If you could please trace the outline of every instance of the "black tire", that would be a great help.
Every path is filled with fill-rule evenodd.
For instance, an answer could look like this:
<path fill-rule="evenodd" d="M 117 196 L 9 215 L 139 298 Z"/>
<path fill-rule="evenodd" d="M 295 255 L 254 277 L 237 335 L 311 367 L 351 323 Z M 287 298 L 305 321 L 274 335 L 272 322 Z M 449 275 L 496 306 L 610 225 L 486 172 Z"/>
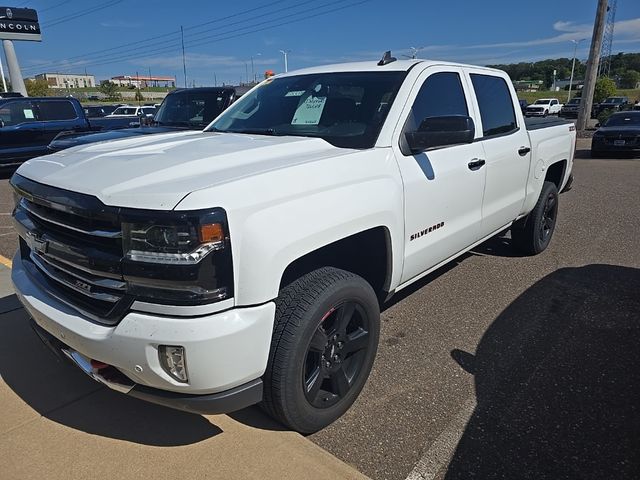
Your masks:
<path fill-rule="evenodd" d="M 557 187 L 553 182 L 545 181 L 541 193 L 537 202 L 532 211 L 525 217 L 516 222 L 511 229 L 512 244 L 519 250 L 529 255 L 535 255 L 540 253 L 548 247 L 554 232 L 557 219 L 559 197 Z"/>
<path fill-rule="evenodd" d="M 334 421 L 347 411 L 360 393 L 371 371 L 378 345 L 380 317 L 378 300 L 370 284 L 356 274 L 330 267 L 324 267 L 303 276 L 281 290 L 277 299 L 274 329 L 268 363 L 263 379 L 264 387 L 263 408 L 273 417 L 292 429 L 305 434 L 316 432 Z"/>
<path fill-rule="evenodd" d="M 543 114 L 543 117 L 547 117 L 548 116 L 548 112 L 546 109 Z"/>

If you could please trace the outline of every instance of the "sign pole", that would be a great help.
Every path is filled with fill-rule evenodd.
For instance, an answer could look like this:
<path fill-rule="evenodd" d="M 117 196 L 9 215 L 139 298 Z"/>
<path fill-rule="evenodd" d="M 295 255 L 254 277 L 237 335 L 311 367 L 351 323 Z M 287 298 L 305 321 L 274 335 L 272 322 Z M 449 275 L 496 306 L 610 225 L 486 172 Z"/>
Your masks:
<path fill-rule="evenodd" d="M 0 58 L 0 76 L 2 77 L 2 81 L 3 87 L 4 92 L 7 92 L 7 87 L 5 78 L 4 73 L 3 62 L 1 56 Z"/>
<path fill-rule="evenodd" d="M 3 45 L 9 71 L 10 79 L 13 91 L 21 93 L 24 97 L 28 96 L 15 51 L 12 40 L 3 39 Z"/>

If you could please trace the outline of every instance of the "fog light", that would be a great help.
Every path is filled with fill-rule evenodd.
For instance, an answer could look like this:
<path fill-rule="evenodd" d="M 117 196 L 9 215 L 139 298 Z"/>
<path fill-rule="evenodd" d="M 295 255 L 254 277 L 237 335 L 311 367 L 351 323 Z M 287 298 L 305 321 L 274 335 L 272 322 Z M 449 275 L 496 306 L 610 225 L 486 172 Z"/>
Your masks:
<path fill-rule="evenodd" d="M 159 352 L 159 357 L 162 368 L 173 378 L 180 382 L 186 383 L 188 380 L 184 347 L 178 346 L 174 346 L 160 345 L 158 350 Z"/>

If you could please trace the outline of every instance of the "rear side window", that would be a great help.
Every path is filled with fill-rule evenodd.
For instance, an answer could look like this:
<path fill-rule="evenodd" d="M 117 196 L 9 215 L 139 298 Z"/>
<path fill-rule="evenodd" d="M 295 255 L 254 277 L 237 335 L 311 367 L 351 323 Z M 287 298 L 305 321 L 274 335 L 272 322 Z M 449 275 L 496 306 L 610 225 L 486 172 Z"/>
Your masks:
<path fill-rule="evenodd" d="M 25 100 L 23 101 L 14 101 L 8 102 L 0 106 L 0 118 L 5 126 L 10 126 L 36 121 L 38 120 L 37 112 L 33 107 L 30 101 Z"/>
<path fill-rule="evenodd" d="M 71 102 L 65 101 L 39 101 L 38 104 L 41 121 L 69 120 L 77 118 L 76 112 Z"/>
<path fill-rule="evenodd" d="M 474 90 L 478 101 L 483 127 L 483 134 L 485 137 L 509 133 L 517 129 L 516 119 L 511 94 L 504 78 L 478 74 L 471 74 L 471 78 Z"/>
<path fill-rule="evenodd" d="M 465 96 L 460 77 L 457 73 L 451 72 L 442 72 L 433 74 L 426 79 L 419 92 L 413 105 L 406 131 L 415 131 L 425 118 L 456 115 L 468 115 L 468 111 Z"/>

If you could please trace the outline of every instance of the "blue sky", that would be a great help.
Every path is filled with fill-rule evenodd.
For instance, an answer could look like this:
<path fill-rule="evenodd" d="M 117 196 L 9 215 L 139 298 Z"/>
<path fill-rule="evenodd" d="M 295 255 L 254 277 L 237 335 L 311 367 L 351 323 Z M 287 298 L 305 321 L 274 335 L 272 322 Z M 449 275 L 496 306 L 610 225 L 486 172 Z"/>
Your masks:
<path fill-rule="evenodd" d="M 188 82 L 198 85 L 213 85 L 214 81 L 236 83 L 251 76 L 251 56 L 258 77 L 267 69 L 284 71 L 282 50 L 289 50 L 289 70 L 319 64 L 379 58 L 384 50 L 390 49 L 397 56 L 410 53 L 410 47 L 423 47 L 418 56 L 480 65 L 573 56 L 571 39 L 587 38 L 578 48 L 578 58 L 587 59 L 597 0 L 538 0 L 531 2 L 512 0 L 399 0 L 392 2 L 385 0 L 249 0 L 237 3 L 194 0 L 179 2 L 164 0 L 34 0 L 27 2 L 15 1 L 12 6 L 36 8 L 40 13 L 43 42 L 16 42 L 16 48 L 25 77 L 44 72 L 89 72 L 101 80 L 116 75 L 154 74 L 176 76 L 180 85 L 184 83 L 179 29 L 184 26 Z M 618 0 L 613 52 L 640 52 L 640 0 Z"/>

